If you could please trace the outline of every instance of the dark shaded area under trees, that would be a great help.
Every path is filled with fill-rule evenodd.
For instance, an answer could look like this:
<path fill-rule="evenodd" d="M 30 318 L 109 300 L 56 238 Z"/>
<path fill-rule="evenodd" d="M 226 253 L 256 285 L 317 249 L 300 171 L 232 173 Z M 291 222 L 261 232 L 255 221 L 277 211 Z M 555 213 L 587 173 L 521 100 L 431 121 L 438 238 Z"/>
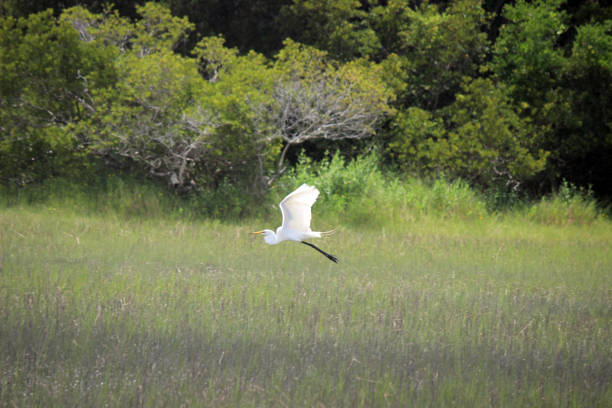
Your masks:
<path fill-rule="evenodd" d="M 377 147 L 382 164 L 401 174 L 464 179 L 481 190 L 537 196 L 556 189 L 564 180 L 594 192 L 604 203 L 612 198 L 612 8 L 602 1 L 519 0 L 389 1 L 316 0 L 226 1 L 167 0 L 156 3 L 116 1 L 112 9 L 99 0 L 32 1 L 4 0 L 0 5 L 2 15 L 0 31 L 0 183 L 19 187 L 56 176 L 93 179 L 106 172 L 123 171 L 160 180 L 179 193 L 191 193 L 230 184 L 240 185 L 251 194 L 259 197 L 295 162 L 301 149 L 316 159 L 338 149 L 349 159 Z"/>

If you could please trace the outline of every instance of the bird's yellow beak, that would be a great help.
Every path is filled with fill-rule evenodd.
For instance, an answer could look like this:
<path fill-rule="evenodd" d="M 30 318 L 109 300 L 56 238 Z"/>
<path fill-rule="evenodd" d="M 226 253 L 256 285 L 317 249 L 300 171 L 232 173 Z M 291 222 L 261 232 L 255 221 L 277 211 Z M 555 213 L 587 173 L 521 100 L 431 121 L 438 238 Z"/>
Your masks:
<path fill-rule="evenodd" d="M 252 232 L 252 234 L 261 234 L 265 231 L 261 230 L 263 231 Z"/>

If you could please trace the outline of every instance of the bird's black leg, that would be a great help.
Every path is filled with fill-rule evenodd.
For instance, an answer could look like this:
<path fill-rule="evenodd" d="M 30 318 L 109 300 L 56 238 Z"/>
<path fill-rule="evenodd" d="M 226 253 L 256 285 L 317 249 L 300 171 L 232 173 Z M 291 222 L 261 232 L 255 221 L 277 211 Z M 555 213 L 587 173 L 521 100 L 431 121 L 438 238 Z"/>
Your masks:
<path fill-rule="evenodd" d="M 327 258 L 336 263 L 338 263 L 338 259 L 334 256 L 328 253 L 327 253 L 316 246 L 308 242 L 302 241 L 300 241 L 304 244 L 309 246 L 313 248 L 327 257 Z"/>

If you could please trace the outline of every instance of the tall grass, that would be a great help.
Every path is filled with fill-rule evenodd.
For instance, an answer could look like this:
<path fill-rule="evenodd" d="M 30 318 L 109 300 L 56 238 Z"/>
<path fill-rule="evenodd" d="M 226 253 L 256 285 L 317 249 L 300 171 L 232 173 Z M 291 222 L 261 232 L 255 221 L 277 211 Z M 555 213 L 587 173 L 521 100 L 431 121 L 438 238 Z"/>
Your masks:
<path fill-rule="evenodd" d="M 502 219 L 416 217 L 410 221 L 383 224 L 379 229 L 343 226 L 337 234 L 318 244 L 341 258 L 336 265 L 305 246 L 289 243 L 270 247 L 247 233 L 262 224 L 245 220 L 239 225 L 147 217 L 111 217 L 48 206 L 22 206 L 3 207 L 0 217 L 0 406 L 449 406 L 563 406 L 606 407 L 612 400 L 612 249 L 612 229 L 606 220 L 588 226 L 531 224 Z"/>
<path fill-rule="evenodd" d="M 315 184 L 322 193 L 316 208 L 332 223 L 339 222 L 356 226 L 368 226 L 373 227 L 390 226 L 429 217 L 436 219 L 480 220 L 501 217 L 531 224 L 580 225 L 589 225 L 605 219 L 605 214 L 599 207 L 591 192 L 564 182 L 558 191 L 536 202 L 513 198 L 514 206 L 495 206 L 493 201 L 499 201 L 473 189 L 466 182 L 459 180 L 449 181 L 442 177 L 429 182 L 413 177 L 400 179 L 395 175 L 381 172 L 375 152 L 347 162 L 337 153 L 330 158 L 317 162 L 302 156 L 296 166 L 281 179 L 278 188 L 272 191 L 272 202 L 278 202 L 284 194 L 303 183 Z"/>
<path fill-rule="evenodd" d="M 596 201 L 593 196 L 592 191 L 578 188 L 565 180 L 556 193 L 548 197 L 544 197 L 538 202 L 524 209 L 522 214 L 528 219 L 540 223 L 562 225 L 578 224 L 579 225 L 590 224 L 603 217 L 603 213 L 598 209 Z"/>
<path fill-rule="evenodd" d="M 169 217 L 179 215 L 184 202 L 179 198 L 169 193 L 155 184 L 137 181 L 125 176 L 115 176 L 111 174 L 101 178 L 96 183 L 78 182 L 62 178 L 48 179 L 43 183 L 30 185 L 26 187 L 11 189 L 4 187 L 0 187 L 0 205 L 4 207 L 19 207 L 19 206 L 62 209 L 80 213 L 95 214 L 102 214 L 115 217 Z"/>
<path fill-rule="evenodd" d="M 153 218 L 194 219 L 212 218 L 236 220 L 248 216 L 252 217 L 265 212 L 265 208 L 257 205 L 247 191 L 239 186 L 223 183 L 215 190 L 204 190 L 197 194 L 182 196 L 169 191 L 166 187 L 151 181 L 143 181 L 124 175 L 115 175 L 109 174 L 90 184 L 61 178 L 49 179 L 39 184 L 34 184 L 21 188 L 10 188 L 0 185 L 0 207 L 36 206 L 42 208 L 60 208 L 80 213 L 105 215 L 111 217 L 130 218 L 134 217 Z"/>
<path fill-rule="evenodd" d="M 316 185 L 322 193 L 320 200 L 317 204 L 319 212 L 326 215 L 332 222 L 340 222 L 356 226 L 367 226 L 376 227 L 392 225 L 425 217 L 446 218 L 482 218 L 488 214 L 484 200 L 464 182 L 460 181 L 449 182 L 442 178 L 428 184 L 419 179 L 411 178 L 404 180 L 385 174 L 381 171 L 375 153 L 347 162 L 337 153 L 330 158 L 314 164 L 308 157 L 302 157 L 294 170 L 285 175 L 280 184 L 286 192 L 302 183 L 308 183 Z M 279 193 L 275 199 L 282 198 Z"/>
<path fill-rule="evenodd" d="M 37 206 L 43 208 L 61 208 L 83 213 L 125 218 L 136 217 L 193 220 L 210 218 L 234 221 L 251 218 L 264 218 L 271 222 L 281 222 L 277 204 L 285 195 L 303 183 L 314 184 L 322 193 L 316 204 L 317 217 L 324 225 L 337 224 L 373 228 L 388 227 L 429 217 L 435 219 L 481 220 L 502 217 L 532 224 L 588 225 L 607 219 L 590 191 L 564 183 L 557 192 L 536 202 L 522 201 L 511 207 L 492 208 L 490 198 L 460 180 L 451 181 L 441 178 L 428 182 L 412 177 L 404 179 L 381 172 L 375 152 L 347 162 L 337 153 L 317 163 L 303 155 L 296 166 L 281 178 L 261 201 L 250 195 L 246 187 L 223 182 L 216 190 L 203 190 L 196 194 L 185 197 L 170 193 L 165 187 L 149 182 L 143 182 L 123 176 L 108 175 L 92 184 L 79 184 L 65 179 L 49 179 L 45 183 L 12 190 L 0 185 L 0 207 Z"/>

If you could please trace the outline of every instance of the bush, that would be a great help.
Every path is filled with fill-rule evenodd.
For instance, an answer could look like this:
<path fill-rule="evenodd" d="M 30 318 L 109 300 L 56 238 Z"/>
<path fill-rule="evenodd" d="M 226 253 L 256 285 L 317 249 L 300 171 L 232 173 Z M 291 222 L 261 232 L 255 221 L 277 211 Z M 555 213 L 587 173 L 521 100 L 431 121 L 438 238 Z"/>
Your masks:
<path fill-rule="evenodd" d="M 471 185 L 484 189 L 504 187 L 506 191 L 518 190 L 520 186 L 543 170 L 549 153 L 536 149 L 533 128 L 529 122 L 521 117 L 521 111 L 514 106 L 508 94 L 508 90 L 488 79 L 478 79 L 465 82 L 461 93 L 457 94 L 455 102 L 443 110 L 443 114 L 433 113 L 414 107 L 398 114 L 394 121 L 395 136 L 387 149 L 403 171 L 426 176 L 441 174 L 469 181 Z"/>

